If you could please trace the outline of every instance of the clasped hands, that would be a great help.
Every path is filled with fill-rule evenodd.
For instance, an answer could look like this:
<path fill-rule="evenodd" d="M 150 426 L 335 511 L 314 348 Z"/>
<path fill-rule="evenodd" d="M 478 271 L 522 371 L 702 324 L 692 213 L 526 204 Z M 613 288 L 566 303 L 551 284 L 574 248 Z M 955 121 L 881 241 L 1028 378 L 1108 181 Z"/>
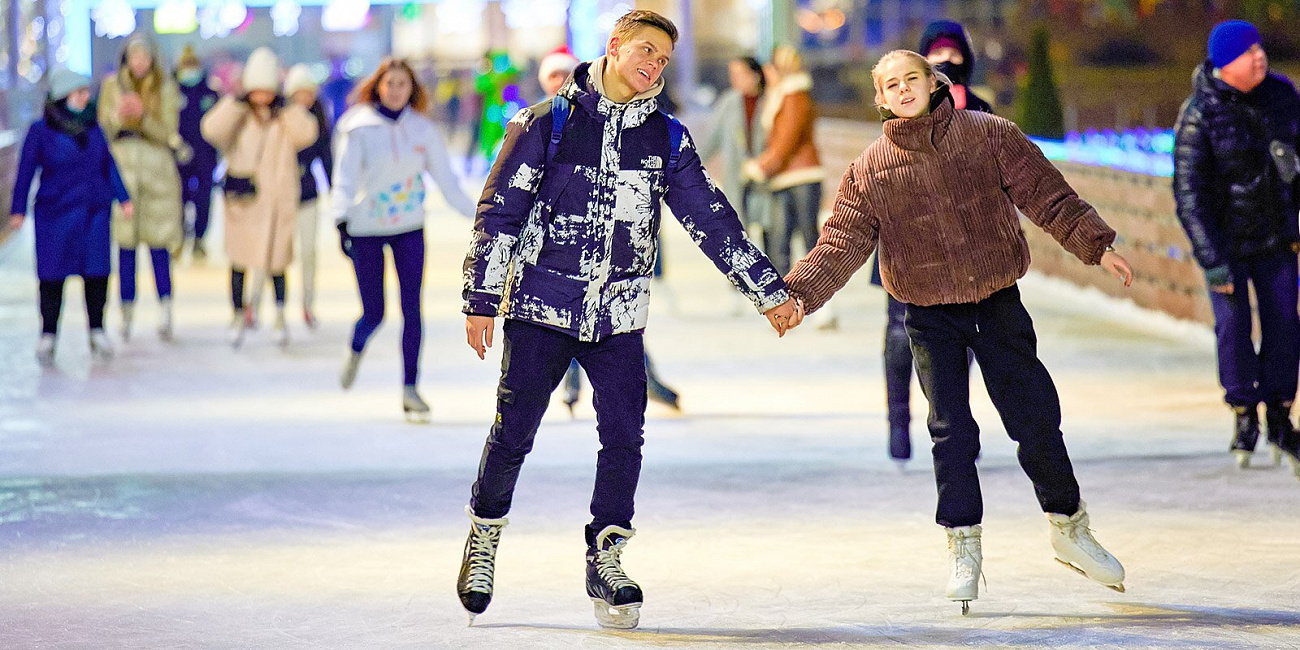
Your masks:
<path fill-rule="evenodd" d="M 476 352 L 480 359 L 485 359 L 487 349 L 492 348 L 495 329 L 495 324 L 493 316 L 475 315 L 467 315 L 466 320 L 467 344 Z M 779 337 L 783 337 L 786 332 L 798 326 L 803 321 L 804 311 L 802 299 L 792 297 L 780 305 L 765 312 L 767 319 Z"/>

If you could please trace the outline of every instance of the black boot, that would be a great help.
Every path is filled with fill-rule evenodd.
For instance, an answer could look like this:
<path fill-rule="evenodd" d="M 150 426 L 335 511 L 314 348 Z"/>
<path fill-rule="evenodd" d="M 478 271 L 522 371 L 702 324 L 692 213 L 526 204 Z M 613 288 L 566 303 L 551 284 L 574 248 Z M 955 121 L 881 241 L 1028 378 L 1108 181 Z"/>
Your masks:
<path fill-rule="evenodd" d="M 1284 455 L 1290 457 L 1298 476 L 1300 476 L 1300 434 L 1296 430 L 1290 417 L 1291 403 L 1282 403 L 1278 404 L 1267 404 L 1265 412 L 1268 442 L 1272 447 L 1274 466 L 1280 465 Z"/>
<path fill-rule="evenodd" d="M 465 545 L 461 568 L 457 583 L 458 596 L 468 615 L 469 625 L 473 623 L 475 616 L 484 612 L 492 599 L 495 558 L 502 530 L 509 523 L 506 518 L 490 519 L 478 518 L 467 505 L 466 512 L 471 521 L 471 529 Z"/>
<path fill-rule="evenodd" d="M 1235 417 L 1235 436 L 1230 449 L 1232 453 L 1236 456 L 1239 467 L 1244 468 L 1248 467 L 1250 458 L 1254 451 L 1259 434 L 1259 420 L 1257 404 L 1248 406 L 1233 406 Z"/>
<path fill-rule="evenodd" d="M 643 596 L 640 587 L 626 575 L 621 566 L 621 553 L 624 549 L 627 541 L 636 531 L 615 526 L 608 526 L 593 536 L 588 528 L 587 535 L 589 541 L 586 556 L 586 590 L 594 605 L 595 615 L 599 624 L 603 627 L 626 629 L 635 628 L 639 622 L 639 609 L 642 604 Z"/>

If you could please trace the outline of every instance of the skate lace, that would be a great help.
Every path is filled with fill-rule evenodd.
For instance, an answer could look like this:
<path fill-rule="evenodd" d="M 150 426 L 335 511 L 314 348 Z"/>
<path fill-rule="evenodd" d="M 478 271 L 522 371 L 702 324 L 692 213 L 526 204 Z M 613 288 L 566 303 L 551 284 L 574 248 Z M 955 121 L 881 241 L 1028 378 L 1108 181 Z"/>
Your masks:
<path fill-rule="evenodd" d="M 976 545 L 973 539 L 950 538 L 948 542 L 949 551 L 955 560 L 960 560 L 964 559 L 975 563 L 975 557 L 974 550 Z M 959 562 L 957 566 L 959 567 L 959 576 L 965 577 L 969 565 Z M 987 580 L 983 571 L 981 562 L 979 577 L 987 590 Z"/>
<path fill-rule="evenodd" d="M 635 588 L 636 584 L 624 572 L 620 563 L 620 556 L 626 545 L 626 540 L 622 539 L 605 549 L 598 550 L 596 554 L 596 562 L 598 575 L 608 585 L 611 590 L 616 591 L 621 588 L 631 586 Z"/>
<path fill-rule="evenodd" d="M 468 591 L 490 592 L 492 588 L 492 578 L 495 552 L 503 527 L 478 524 L 474 524 L 470 539 Z"/>
<path fill-rule="evenodd" d="M 1068 521 L 1058 525 L 1065 536 L 1075 542 L 1075 547 L 1082 549 L 1090 558 L 1103 563 L 1109 561 L 1110 557 L 1108 553 L 1104 551 L 1093 535 L 1093 530 L 1087 525 L 1080 522 Z"/>

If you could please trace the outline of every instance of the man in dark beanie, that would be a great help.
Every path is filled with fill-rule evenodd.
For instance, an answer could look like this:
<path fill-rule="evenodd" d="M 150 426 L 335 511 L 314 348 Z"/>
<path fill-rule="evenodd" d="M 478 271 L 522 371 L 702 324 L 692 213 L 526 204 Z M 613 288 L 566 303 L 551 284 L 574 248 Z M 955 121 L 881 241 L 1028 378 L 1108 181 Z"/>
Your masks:
<path fill-rule="evenodd" d="M 1267 435 L 1277 464 L 1284 453 L 1290 456 L 1300 477 L 1300 442 L 1290 417 L 1300 365 L 1300 319 L 1297 315 L 1297 252 L 1300 248 L 1296 147 L 1300 142 L 1300 97 L 1289 79 L 1270 71 L 1258 30 L 1249 22 L 1234 20 L 1217 24 L 1208 40 L 1208 59 L 1194 71 L 1192 94 L 1184 104 L 1177 126 L 1173 188 L 1180 220 L 1192 244 L 1194 255 L 1204 270 L 1215 321 L 1219 379 L 1236 419 L 1232 450 L 1242 468 L 1247 466 L 1260 432 L 1258 405 L 1264 403 Z M 1261 326 L 1261 342 L 1257 350 L 1252 338 L 1252 318 L 1257 315 Z M 1253 308 L 1247 286 L 1254 286 L 1257 307 Z"/>

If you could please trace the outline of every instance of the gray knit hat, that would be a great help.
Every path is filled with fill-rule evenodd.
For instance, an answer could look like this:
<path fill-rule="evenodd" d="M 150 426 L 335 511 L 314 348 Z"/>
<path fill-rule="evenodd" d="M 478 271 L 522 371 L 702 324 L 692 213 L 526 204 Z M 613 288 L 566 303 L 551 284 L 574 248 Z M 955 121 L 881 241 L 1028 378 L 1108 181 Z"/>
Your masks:
<path fill-rule="evenodd" d="M 89 88 L 92 84 L 91 79 L 66 68 L 56 68 L 49 73 L 50 98 L 56 101 L 64 99 L 74 91 L 81 88 Z"/>

